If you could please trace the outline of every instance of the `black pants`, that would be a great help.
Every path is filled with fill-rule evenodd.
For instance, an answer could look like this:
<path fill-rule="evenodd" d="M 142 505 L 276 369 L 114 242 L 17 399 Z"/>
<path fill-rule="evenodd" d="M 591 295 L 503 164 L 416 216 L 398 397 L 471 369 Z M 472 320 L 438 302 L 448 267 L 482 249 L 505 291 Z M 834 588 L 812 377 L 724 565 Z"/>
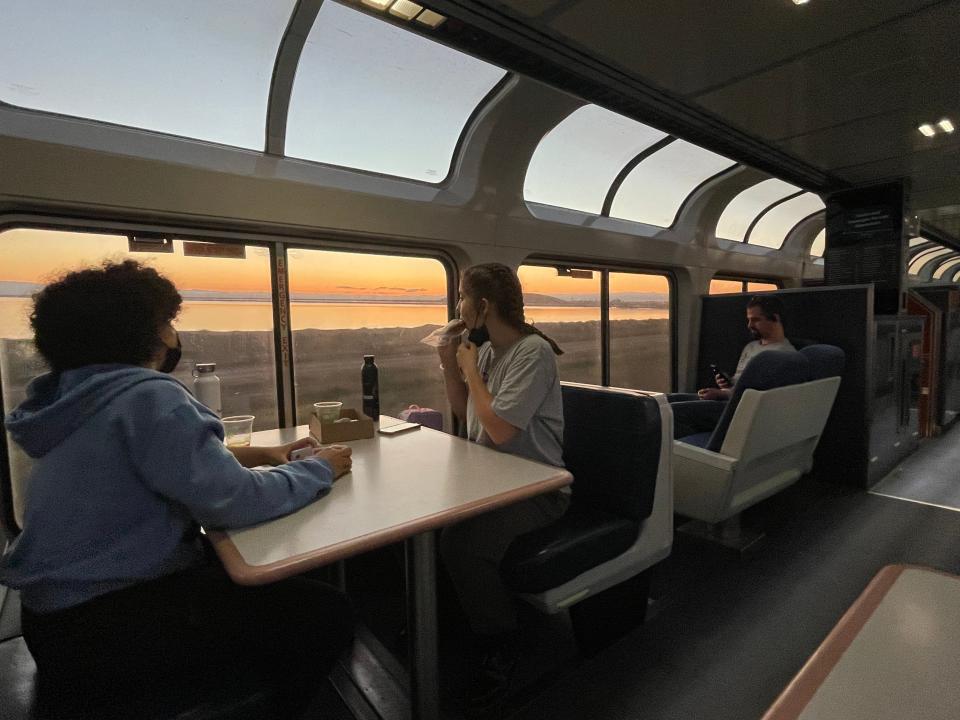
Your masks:
<path fill-rule="evenodd" d="M 67 610 L 42 614 L 23 609 L 23 636 L 38 666 L 39 710 L 46 716 L 90 718 L 159 718 L 215 697 L 228 697 L 240 688 L 264 684 L 276 690 L 274 705 L 277 718 L 295 718 L 308 706 L 337 658 L 353 638 L 353 615 L 347 599 L 335 589 L 313 580 L 295 578 L 260 587 L 237 587 L 216 564 L 114 591 Z"/>

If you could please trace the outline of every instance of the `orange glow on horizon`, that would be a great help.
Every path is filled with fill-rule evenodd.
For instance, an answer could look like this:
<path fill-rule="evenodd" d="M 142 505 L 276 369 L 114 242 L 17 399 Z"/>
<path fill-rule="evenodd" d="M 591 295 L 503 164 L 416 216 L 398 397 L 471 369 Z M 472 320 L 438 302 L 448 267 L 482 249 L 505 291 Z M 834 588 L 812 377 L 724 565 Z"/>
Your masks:
<path fill-rule="evenodd" d="M 174 240 L 174 253 L 129 253 L 127 236 L 22 228 L 0 233 L 0 281 L 47 284 L 66 272 L 97 265 L 106 259 L 118 260 L 133 258 L 150 265 L 174 283 L 179 290 L 271 293 L 269 250 L 265 247 L 247 245 L 245 259 L 184 256 L 182 241 Z M 374 295 L 389 298 L 428 296 L 446 296 L 446 274 L 437 260 L 318 250 L 292 249 L 288 251 L 291 292 L 336 295 L 344 297 Z"/>

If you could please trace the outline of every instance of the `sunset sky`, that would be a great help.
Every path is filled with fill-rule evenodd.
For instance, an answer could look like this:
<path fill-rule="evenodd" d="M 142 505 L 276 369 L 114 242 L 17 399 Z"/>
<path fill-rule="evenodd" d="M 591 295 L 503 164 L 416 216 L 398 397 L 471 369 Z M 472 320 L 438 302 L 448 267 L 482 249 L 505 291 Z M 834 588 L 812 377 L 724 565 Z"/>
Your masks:
<path fill-rule="evenodd" d="M 183 257 L 182 241 L 175 241 L 174 253 L 129 253 L 127 237 L 122 236 L 26 229 L 15 229 L 0 234 L 0 281 L 46 283 L 64 271 L 97 264 L 106 258 L 119 259 L 131 257 L 150 264 L 176 284 L 179 289 L 195 289 L 231 292 L 270 292 L 269 255 L 266 248 L 247 246 L 245 259 Z M 289 251 L 291 292 L 350 295 L 382 295 L 386 297 L 434 296 L 446 294 L 446 275 L 442 266 L 437 260 L 315 250 L 294 249 Z"/>

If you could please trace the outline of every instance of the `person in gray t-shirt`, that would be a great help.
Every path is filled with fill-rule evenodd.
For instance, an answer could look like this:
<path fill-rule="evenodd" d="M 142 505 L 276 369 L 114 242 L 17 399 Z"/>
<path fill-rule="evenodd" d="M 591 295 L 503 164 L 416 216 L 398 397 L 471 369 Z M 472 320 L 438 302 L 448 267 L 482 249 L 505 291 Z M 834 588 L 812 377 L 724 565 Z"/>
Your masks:
<path fill-rule="evenodd" d="M 465 423 L 469 440 L 506 452 L 562 468 L 563 410 L 556 356 L 562 352 L 556 344 L 524 321 L 522 288 L 515 273 L 505 265 L 491 263 L 468 268 L 462 276 L 459 309 L 462 327 L 469 335 L 439 348 L 448 399 L 456 416 Z M 544 526 L 563 516 L 568 504 L 568 493 L 556 491 L 498 509 L 444 529 L 440 541 L 441 552 L 471 626 L 483 646 L 492 647 L 510 642 L 518 627 L 513 597 L 500 581 L 499 564 L 511 542 L 519 535 Z"/>
<path fill-rule="evenodd" d="M 751 298 L 747 305 L 746 312 L 747 325 L 754 339 L 743 348 L 735 373 L 729 380 L 719 372 L 715 377 L 717 387 L 700 389 L 697 394 L 674 394 L 667 397 L 673 409 L 675 438 L 679 438 L 703 432 L 711 432 L 716 425 L 739 377 L 751 359 L 762 352 L 773 351 L 797 352 L 785 335 L 783 320 L 783 306 L 779 298 L 771 295 L 759 295 Z M 705 400 L 722 402 L 701 402 Z"/>

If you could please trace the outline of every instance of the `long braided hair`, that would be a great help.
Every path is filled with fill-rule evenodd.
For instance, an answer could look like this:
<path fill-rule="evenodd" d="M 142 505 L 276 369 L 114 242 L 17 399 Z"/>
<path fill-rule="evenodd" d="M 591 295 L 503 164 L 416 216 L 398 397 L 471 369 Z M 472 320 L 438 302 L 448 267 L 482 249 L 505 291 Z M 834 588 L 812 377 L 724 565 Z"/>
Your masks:
<path fill-rule="evenodd" d="M 507 266 L 500 263 L 483 263 L 466 268 L 462 276 L 462 292 L 469 297 L 476 307 L 483 297 L 496 305 L 499 314 L 504 321 L 525 335 L 536 334 L 548 342 L 556 355 L 562 355 L 563 351 L 555 341 L 530 324 L 525 321 L 522 287 L 516 274 Z"/>

